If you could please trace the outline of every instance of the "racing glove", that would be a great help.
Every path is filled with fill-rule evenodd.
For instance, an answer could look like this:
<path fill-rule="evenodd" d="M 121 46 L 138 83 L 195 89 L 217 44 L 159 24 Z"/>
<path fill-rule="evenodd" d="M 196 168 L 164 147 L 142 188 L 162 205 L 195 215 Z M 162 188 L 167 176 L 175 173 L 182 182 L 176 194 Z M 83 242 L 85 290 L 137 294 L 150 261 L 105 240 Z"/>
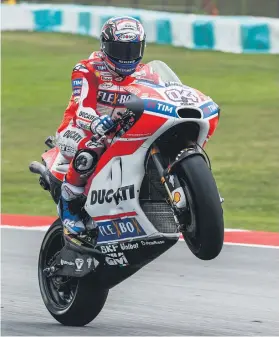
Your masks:
<path fill-rule="evenodd" d="M 113 128 L 114 128 L 115 124 L 111 117 L 107 115 L 106 115 L 99 117 L 95 117 L 92 121 L 91 125 L 90 126 L 91 130 L 93 133 L 94 134 L 98 134 L 99 136 L 103 136 L 109 131 Z"/>

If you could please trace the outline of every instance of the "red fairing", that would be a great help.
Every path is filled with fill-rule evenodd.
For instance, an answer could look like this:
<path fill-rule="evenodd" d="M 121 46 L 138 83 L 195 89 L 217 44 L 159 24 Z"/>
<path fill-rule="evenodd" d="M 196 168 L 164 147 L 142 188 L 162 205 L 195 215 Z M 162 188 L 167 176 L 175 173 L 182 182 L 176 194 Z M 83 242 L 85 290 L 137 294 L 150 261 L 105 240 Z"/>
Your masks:
<path fill-rule="evenodd" d="M 53 169 L 53 165 L 56 159 L 59 154 L 60 153 L 59 148 L 55 147 L 42 154 L 42 158 L 45 162 L 46 163 L 46 167 L 50 170 L 51 174 L 57 178 L 58 180 L 63 181 L 65 174 L 64 174 Z"/>
<path fill-rule="evenodd" d="M 118 141 L 111 146 L 109 148 L 101 157 L 93 174 L 89 179 L 85 188 L 85 193 L 87 196 L 93 179 L 111 159 L 115 157 L 133 154 L 134 152 L 138 150 L 140 146 L 144 143 L 146 139 L 136 139 L 134 138 L 148 137 L 154 134 L 167 120 L 167 118 L 145 114 L 144 114 L 136 124 L 126 133 L 121 138 L 127 139 L 131 138 L 131 141 Z"/>
<path fill-rule="evenodd" d="M 59 149 L 56 147 L 55 147 L 42 154 L 42 158 L 46 163 L 47 168 L 51 168 L 51 167 L 53 164 L 59 153 Z"/>
<path fill-rule="evenodd" d="M 218 125 L 219 120 L 219 116 L 215 116 L 215 117 L 209 120 L 210 126 L 208 134 L 208 138 L 210 138 L 214 133 Z"/>
<path fill-rule="evenodd" d="M 131 138 L 148 137 L 154 134 L 167 120 L 167 118 L 153 115 L 145 114 L 144 114 L 134 126 L 128 131 L 127 132 L 124 137 L 127 138 Z"/>

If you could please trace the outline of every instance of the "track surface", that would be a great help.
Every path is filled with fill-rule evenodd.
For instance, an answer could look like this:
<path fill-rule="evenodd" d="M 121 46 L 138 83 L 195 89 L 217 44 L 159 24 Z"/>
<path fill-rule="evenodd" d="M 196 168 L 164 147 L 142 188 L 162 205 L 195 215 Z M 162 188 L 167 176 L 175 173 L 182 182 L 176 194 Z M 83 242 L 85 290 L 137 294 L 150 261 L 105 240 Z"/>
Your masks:
<path fill-rule="evenodd" d="M 174 247 L 126 281 L 111 290 L 105 307 L 96 320 L 85 327 L 79 328 L 64 327 L 55 321 L 44 307 L 39 291 L 37 279 L 37 256 L 44 232 L 34 231 L 23 231 L 15 229 L 2 229 L 2 304 L 2 335 L 73 335 L 77 336 L 94 335 L 222 335 L 279 335 L 279 289 L 278 285 L 279 275 L 279 250 L 266 248 L 224 246 L 220 256 L 215 261 L 203 262 L 194 257 L 184 243 L 180 242 Z"/>

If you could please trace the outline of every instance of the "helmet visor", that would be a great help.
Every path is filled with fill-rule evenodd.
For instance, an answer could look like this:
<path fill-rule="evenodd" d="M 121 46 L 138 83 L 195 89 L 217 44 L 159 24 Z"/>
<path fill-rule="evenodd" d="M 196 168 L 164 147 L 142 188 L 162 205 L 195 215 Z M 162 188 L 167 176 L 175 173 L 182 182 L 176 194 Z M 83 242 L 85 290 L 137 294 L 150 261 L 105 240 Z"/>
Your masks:
<path fill-rule="evenodd" d="M 103 41 L 103 51 L 110 57 L 118 60 L 129 61 L 137 60 L 139 58 L 143 57 L 144 50 L 145 46 L 145 41 L 135 42 L 119 42 Z"/>

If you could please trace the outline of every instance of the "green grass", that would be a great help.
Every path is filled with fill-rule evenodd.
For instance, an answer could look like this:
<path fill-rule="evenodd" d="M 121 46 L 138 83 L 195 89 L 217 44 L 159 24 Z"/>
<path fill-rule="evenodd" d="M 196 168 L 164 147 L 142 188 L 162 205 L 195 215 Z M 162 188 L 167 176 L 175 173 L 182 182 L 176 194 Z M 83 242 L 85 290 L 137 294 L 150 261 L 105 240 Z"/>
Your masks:
<path fill-rule="evenodd" d="M 184 83 L 197 88 L 209 95 L 220 105 L 222 110 L 220 123 L 214 136 L 206 146 L 212 162 L 214 175 L 221 193 L 225 199 L 224 210 L 226 227 L 234 227 L 273 231 L 278 231 L 279 199 L 279 174 L 278 170 L 279 156 L 278 146 L 279 124 L 279 57 L 270 55 L 237 55 L 214 52 L 191 51 L 180 48 L 149 45 L 146 50 L 145 61 L 160 59 L 169 64 L 178 74 Z M 37 177 L 28 172 L 28 164 L 33 160 L 40 160 L 40 155 L 45 150 L 44 141 L 47 136 L 54 133 L 61 120 L 71 93 L 71 71 L 76 62 L 83 58 L 87 58 L 91 51 L 98 49 L 99 43 L 88 37 L 43 33 L 2 33 L 2 212 L 47 215 L 56 215 L 54 204 L 48 194 L 39 187 Z"/>

